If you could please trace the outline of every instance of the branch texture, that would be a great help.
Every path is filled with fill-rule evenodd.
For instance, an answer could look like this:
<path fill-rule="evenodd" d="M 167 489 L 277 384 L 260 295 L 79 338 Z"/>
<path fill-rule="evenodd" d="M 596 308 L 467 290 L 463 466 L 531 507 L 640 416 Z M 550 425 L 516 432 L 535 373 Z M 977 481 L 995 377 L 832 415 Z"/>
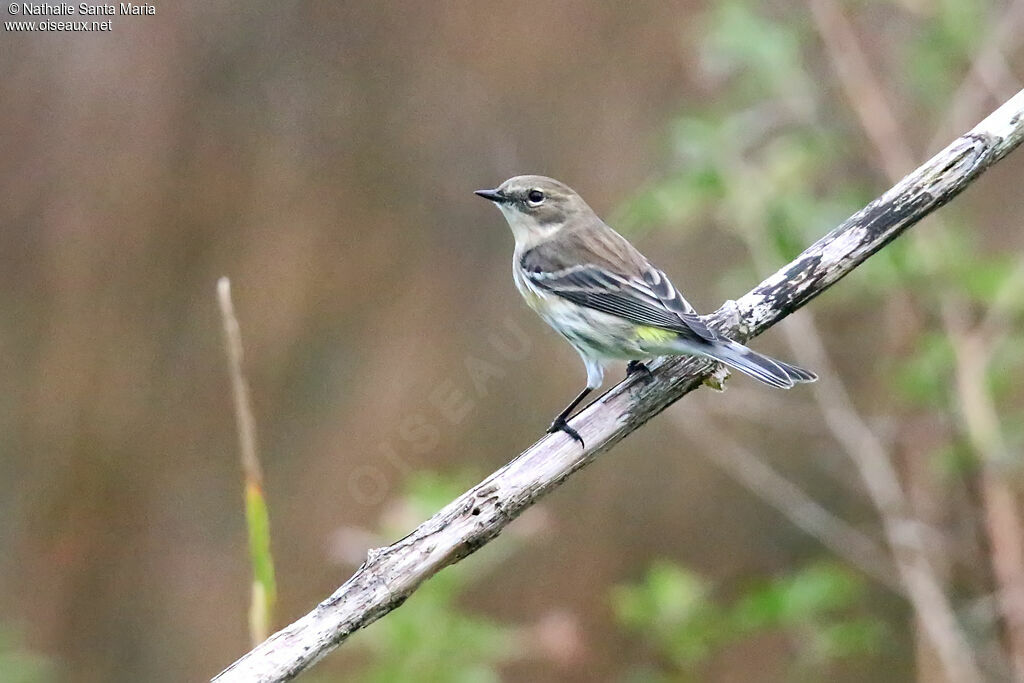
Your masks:
<path fill-rule="evenodd" d="M 667 358 L 651 364 L 652 376 L 626 379 L 587 408 L 572 423 L 588 444 L 585 450 L 564 434 L 549 434 L 391 546 L 370 551 L 366 561 L 346 583 L 313 610 L 242 657 L 214 679 L 220 683 L 247 681 L 286 681 L 301 673 L 356 631 L 399 606 L 425 579 L 477 550 L 500 533 L 522 511 L 643 424 L 702 383 L 713 365 L 699 359 Z M 1024 90 L 885 193 L 804 251 L 801 255 L 735 302 L 729 302 L 709 318 L 714 327 L 740 340 L 755 336 L 813 299 L 915 223 L 955 197 L 989 167 L 1024 141 Z"/>

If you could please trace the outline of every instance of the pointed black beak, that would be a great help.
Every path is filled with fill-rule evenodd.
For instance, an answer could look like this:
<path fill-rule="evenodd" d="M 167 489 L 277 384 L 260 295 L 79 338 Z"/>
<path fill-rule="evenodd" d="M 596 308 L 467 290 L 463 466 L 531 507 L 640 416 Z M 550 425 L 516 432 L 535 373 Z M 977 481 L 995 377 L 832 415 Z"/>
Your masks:
<path fill-rule="evenodd" d="M 506 198 L 499 190 L 495 189 L 491 190 L 479 190 L 475 191 L 475 194 L 496 203 L 504 202 Z"/>

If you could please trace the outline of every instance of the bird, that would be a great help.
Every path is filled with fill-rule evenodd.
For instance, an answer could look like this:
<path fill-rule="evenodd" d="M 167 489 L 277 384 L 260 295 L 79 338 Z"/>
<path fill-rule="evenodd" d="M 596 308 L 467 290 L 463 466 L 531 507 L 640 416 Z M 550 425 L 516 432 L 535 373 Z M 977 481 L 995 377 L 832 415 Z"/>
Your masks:
<path fill-rule="evenodd" d="M 720 362 L 770 386 L 785 389 L 818 379 L 813 372 L 759 353 L 709 328 L 663 272 L 599 217 L 575 190 L 553 178 L 537 175 L 519 175 L 505 181 L 495 189 L 477 190 L 475 194 L 494 203 L 506 219 L 515 240 L 512 268 L 515 285 L 529 307 L 573 346 L 583 361 L 587 376 L 586 387 L 553 420 L 546 433 L 563 432 L 585 448 L 584 439 L 567 421 L 573 410 L 592 392 L 603 384 L 607 364 L 614 361 L 627 361 L 627 375 L 649 371 L 645 362 L 661 356 L 699 356 Z"/>

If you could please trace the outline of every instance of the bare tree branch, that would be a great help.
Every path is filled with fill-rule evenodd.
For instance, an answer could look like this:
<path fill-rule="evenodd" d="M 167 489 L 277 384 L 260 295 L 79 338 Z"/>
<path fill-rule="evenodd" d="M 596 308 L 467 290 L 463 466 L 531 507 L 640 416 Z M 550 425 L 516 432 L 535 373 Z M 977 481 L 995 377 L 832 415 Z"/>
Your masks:
<path fill-rule="evenodd" d="M 981 490 L 996 580 L 1007 628 L 1010 660 L 1016 678 L 1024 680 L 1024 549 L 1021 523 L 1011 489 L 992 469 L 1004 449 L 997 415 L 984 387 L 989 355 L 980 345 L 981 337 L 968 332 L 964 317 L 951 312 L 965 307 L 957 291 L 943 292 L 943 327 L 957 350 L 957 389 L 968 437 L 983 460 Z M 827 52 L 848 99 L 891 180 L 898 178 L 902 169 L 911 166 L 912 153 L 881 86 L 872 73 L 855 32 L 835 0 L 810 0 L 810 7 Z M 892 546 L 897 562 L 913 562 L 920 571 L 904 574 L 904 581 L 917 580 L 918 590 L 908 584 L 912 603 L 950 682 L 981 680 L 969 643 L 959 628 L 920 533 L 912 536 L 914 543 Z M 1019 37 L 1018 24 L 1024 20 L 1024 1 L 1011 0 L 958 90 L 950 108 L 958 115 L 982 98 L 976 84 L 986 86 L 995 93 L 997 78 L 987 78 L 1003 61 L 1001 50 Z M 872 436 L 866 441 L 871 447 L 849 452 L 855 461 L 885 457 L 884 467 L 860 468 L 887 528 L 894 522 L 888 518 L 897 508 L 889 509 L 877 494 L 883 490 L 866 478 L 872 474 L 893 479 L 884 489 L 902 488 L 888 457 Z M 850 402 L 837 395 L 830 401 L 860 423 Z M 808 346 L 813 336 L 786 329 L 792 344 Z M 815 393 L 825 402 L 828 382 L 823 381 Z M 941 233 L 948 229 L 944 221 L 935 220 Z M 869 428 L 861 424 L 866 436 L 872 435 Z M 935 135 L 943 135 L 945 121 Z M 929 595 L 939 602 L 923 602 Z"/>
<path fill-rule="evenodd" d="M 1001 336 L 987 337 L 970 328 L 962 308 L 947 302 L 942 311 L 955 353 L 956 382 L 960 416 L 969 442 L 982 461 L 980 488 L 992 557 L 992 569 L 998 588 L 997 597 L 1006 628 L 1007 645 L 1015 678 L 1024 681 L 1024 527 L 1018 511 L 1017 496 L 1002 470 L 1012 457 L 1005 441 L 995 403 L 987 384 L 990 374 L 989 366 L 995 345 Z"/>
<path fill-rule="evenodd" d="M 900 596 L 906 596 L 906 591 L 899 581 L 890 559 L 880 544 L 828 510 L 757 455 L 746 448 L 718 427 L 714 417 L 691 409 L 684 420 L 680 414 L 673 415 L 675 424 L 693 443 L 701 445 L 704 456 L 751 492 L 773 507 L 798 527 L 814 537 L 827 548 Z"/>
<path fill-rule="evenodd" d="M 919 616 L 924 632 L 933 645 L 949 682 L 982 681 L 969 641 L 958 624 L 955 612 L 930 558 L 929 545 L 923 524 L 914 516 L 889 453 L 857 410 L 829 359 L 813 321 L 807 315 L 794 317 L 792 328 L 785 331 L 791 347 L 797 350 L 798 358 L 819 370 L 821 379 L 814 389 L 825 420 L 838 441 L 856 464 L 871 498 L 881 517 L 886 538 L 908 598 Z"/>
<path fill-rule="evenodd" d="M 972 61 L 970 69 L 953 96 L 942 120 L 925 150 L 936 148 L 946 136 L 968 123 L 979 112 L 978 105 L 988 93 L 995 102 L 1009 96 L 1022 86 L 1006 64 L 1006 54 L 1012 54 L 1019 47 L 1024 36 L 1024 0 L 1008 0 L 1006 7 L 990 24 L 983 34 L 986 38 Z"/>
<path fill-rule="evenodd" d="M 490 541 L 522 511 L 675 401 L 699 386 L 712 365 L 698 359 L 672 358 L 653 363 L 651 378 L 635 376 L 614 387 L 573 421 L 588 445 L 584 449 L 563 434 L 548 435 L 391 546 L 371 551 L 362 567 L 332 595 L 307 614 L 254 649 L 217 676 L 215 681 L 287 681 L 311 666 L 350 635 L 400 605 L 426 579 Z M 758 334 L 814 298 L 923 217 L 948 202 L 1024 139 L 1024 90 L 968 132 L 736 302 L 731 302 L 709 318 L 718 329 L 740 339 Z"/>

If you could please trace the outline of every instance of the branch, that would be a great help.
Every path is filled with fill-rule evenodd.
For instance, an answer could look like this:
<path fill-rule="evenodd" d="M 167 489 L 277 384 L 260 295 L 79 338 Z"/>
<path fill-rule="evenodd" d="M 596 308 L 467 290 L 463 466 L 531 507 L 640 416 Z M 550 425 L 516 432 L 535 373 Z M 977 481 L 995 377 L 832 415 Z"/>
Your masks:
<path fill-rule="evenodd" d="M 1004 480 L 993 472 L 993 465 L 1005 452 L 997 414 L 984 386 L 989 356 L 988 350 L 980 347 L 983 338 L 967 331 L 963 316 L 952 313 L 965 307 L 959 291 L 943 291 L 942 319 L 946 335 L 955 345 L 958 396 L 968 437 L 984 464 L 981 474 L 981 494 L 993 560 L 992 564 L 1005 619 L 1010 660 L 1016 679 L 1024 680 L 1024 546 L 1020 543 L 1022 527 L 1012 493 Z M 845 93 L 892 181 L 899 177 L 899 170 L 911 166 L 912 152 L 879 83 L 867 65 L 867 58 L 852 27 L 834 0 L 809 0 L 815 22 Z M 969 644 L 958 624 L 920 533 L 905 535 L 912 542 L 890 543 L 920 623 L 950 681 L 976 681 L 982 679 Z M 901 488 L 890 459 L 841 392 L 827 392 L 827 383 L 822 381 L 816 392 L 824 406 L 831 393 L 830 403 L 849 415 L 853 427 L 865 435 L 849 452 L 860 468 L 890 537 L 901 526 L 897 511 L 907 507 L 895 499 L 890 506 L 878 495 L 884 490 Z M 980 96 L 970 90 L 977 80 L 996 92 L 996 78 L 985 78 L 1003 61 L 1002 49 L 1020 34 L 1018 23 L 1024 21 L 1024 1 L 1012 0 L 995 25 L 949 108 L 961 118 L 964 109 L 975 106 Z M 793 343 L 807 347 L 811 339 L 790 327 L 785 331 Z M 993 304 L 990 315 L 1002 304 L 1002 297 L 1016 290 L 1013 279 Z M 945 135 L 945 121 L 936 132 L 931 148 Z M 947 229 L 943 222 L 936 221 L 940 233 Z M 890 483 L 877 480 L 878 476 L 890 479 Z"/>
<path fill-rule="evenodd" d="M 352 634 L 399 606 L 425 579 L 477 550 L 500 533 L 522 511 L 671 404 L 699 386 L 712 367 L 709 362 L 691 358 L 668 358 L 652 363 L 653 376 L 628 378 L 585 409 L 573 422 L 588 444 L 584 450 L 563 434 L 548 435 L 441 510 L 406 537 L 386 548 L 370 550 L 366 561 L 346 583 L 313 610 L 242 657 L 213 680 L 220 682 L 289 680 L 308 668 Z M 923 217 L 948 202 L 1024 140 L 1024 90 L 899 183 L 806 250 L 803 254 L 738 300 L 725 305 L 709 319 L 717 329 L 741 340 L 758 334 L 814 298 Z"/>
<path fill-rule="evenodd" d="M 254 571 L 249 615 L 250 641 L 257 644 L 266 639 L 270 631 L 276 599 L 276 586 L 273 561 L 270 549 L 269 518 L 263 490 L 263 475 L 258 456 L 255 424 L 248 385 L 243 370 L 243 352 L 241 332 L 232 301 L 230 279 L 221 276 L 217 284 L 218 301 L 222 317 L 229 372 L 231 380 L 240 450 L 241 463 L 245 484 L 245 510 L 249 541 L 250 559 Z"/>
<path fill-rule="evenodd" d="M 921 621 L 923 631 L 932 644 L 950 682 L 969 683 L 981 681 L 982 677 L 976 665 L 969 641 L 957 622 L 956 615 L 930 558 L 929 547 L 922 523 L 913 515 L 890 454 L 857 410 L 827 355 L 811 315 L 796 316 L 785 332 L 801 363 L 811 361 L 822 379 L 813 388 L 825 420 L 837 440 L 854 462 L 881 519 L 884 533 L 907 597 Z"/>
<path fill-rule="evenodd" d="M 977 113 L 978 103 L 988 94 L 996 101 L 1008 96 L 1022 86 L 1006 65 L 1006 55 L 1014 53 L 1020 45 L 1024 27 L 1024 0 L 1009 0 L 1003 12 L 990 22 L 989 26 L 981 33 L 987 37 L 972 61 L 968 74 L 961 82 L 951 99 L 942 121 L 936 130 L 926 149 L 933 149 L 941 143 L 945 136 L 952 133 L 961 125 L 966 125 L 973 116 L 971 112 Z"/>
<path fill-rule="evenodd" d="M 672 415 L 677 427 L 693 443 L 701 445 L 704 456 L 738 483 L 775 509 L 796 526 L 815 538 L 824 546 L 900 596 L 906 595 L 892 564 L 881 545 L 818 503 L 799 487 L 776 470 L 767 462 L 732 438 L 723 429 L 717 429 L 715 417 L 690 409 L 685 417 L 677 412 Z"/>

